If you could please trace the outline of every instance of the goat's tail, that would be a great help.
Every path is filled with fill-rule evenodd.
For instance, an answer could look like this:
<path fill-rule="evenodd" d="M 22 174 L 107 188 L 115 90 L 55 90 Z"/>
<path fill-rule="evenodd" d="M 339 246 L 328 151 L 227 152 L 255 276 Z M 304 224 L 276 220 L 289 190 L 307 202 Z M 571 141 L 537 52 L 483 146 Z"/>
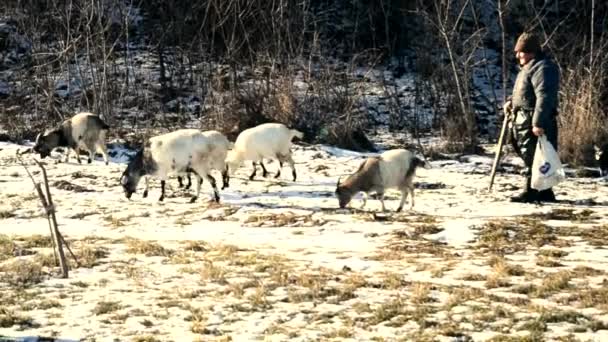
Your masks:
<path fill-rule="evenodd" d="M 297 137 L 299 139 L 303 139 L 304 135 L 303 133 L 297 130 L 293 129 L 290 130 L 290 132 L 293 140 L 293 137 Z"/>

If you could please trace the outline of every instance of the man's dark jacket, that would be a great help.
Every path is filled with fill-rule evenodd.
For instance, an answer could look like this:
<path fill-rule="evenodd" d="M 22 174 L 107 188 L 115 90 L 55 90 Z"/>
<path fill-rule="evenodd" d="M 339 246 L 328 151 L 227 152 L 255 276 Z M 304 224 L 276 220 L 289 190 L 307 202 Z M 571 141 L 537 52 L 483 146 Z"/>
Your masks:
<path fill-rule="evenodd" d="M 557 150 L 557 118 L 559 79 L 559 70 L 556 64 L 544 54 L 539 54 L 523 66 L 517 76 L 513 90 L 512 99 L 513 112 L 516 116 L 512 126 L 512 139 L 515 149 L 522 158 L 527 167 L 531 167 L 538 138 L 532 134 L 532 126 L 543 128 L 548 140 Z"/>

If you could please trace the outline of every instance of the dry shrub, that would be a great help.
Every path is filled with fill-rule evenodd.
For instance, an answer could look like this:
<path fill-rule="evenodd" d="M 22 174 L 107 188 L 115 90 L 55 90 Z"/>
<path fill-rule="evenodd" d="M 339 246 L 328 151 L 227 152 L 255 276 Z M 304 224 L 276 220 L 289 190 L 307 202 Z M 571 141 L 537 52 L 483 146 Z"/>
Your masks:
<path fill-rule="evenodd" d="M 573 69 L 569 69 L 564 73 L 561 88 L 563 94 L 558 118 L 560 126 L 559 139 L 559 145 L 560 157 L 566 162 L 578 165 L 594 166 L 595 162 L 593 145 L 602 143 L 608 139 L 608 126 L 606 122 L 608 118 L 608 113 L 601 103 L 602 93 L 607 93 L 602 84 L 608 77 L 604 70 L 590 77 L 585 70 L 586 66 L 581 63 Z"/>
<path fill-rule="evenodd" d="M 242 130 L 267 122 L 279 122 L 304 132 L 304 141 L 330 144 L 341 147 L 357 150 L 374 150 L 374 146 L 366 136 L 365 129 L 369 123 L 361 98 L 355 90 L 355 81 L 351 75 L 357 59 L 353 58 L 350 66 L 336 65 L 329 62 L 320 64 L 328 66 L 321 69 L 304 71 L 295 66 L 279 69 L 267 61 L 261 61 L 250 68 L 255 71 L 247 75 L 248 79 L 240 79 L 222 84 L 224 88 L 213 93 L 209 101 L 213 105 L 204 126 L 222 131 L 233 141 Z M 237 74 L 236 66 L 231 70 L 223 71 L 228 78 L 232 74 Z M 305 84 L 305 89 L 296 85 Z"/>
<path fill-rule="evenodd" d="M 0 269 L 1 277 L 2 281 L 7 283 L 11 286 L 18 287 L 28 287 L 42 282 L 44 278 L 44 274 L 42 270 L 42 266 L 38 263 L 33 262 L 29 260 L 16 260 L 12 262 L 4 264 Z"/>

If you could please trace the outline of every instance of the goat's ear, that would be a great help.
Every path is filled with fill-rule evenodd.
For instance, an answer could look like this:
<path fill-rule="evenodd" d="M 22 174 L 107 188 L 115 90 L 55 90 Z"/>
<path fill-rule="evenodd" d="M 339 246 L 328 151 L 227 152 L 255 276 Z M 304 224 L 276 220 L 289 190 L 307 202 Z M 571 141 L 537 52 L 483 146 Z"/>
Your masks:
<path fill-rule="evenodd" d="M 42 133 L 40 133 L 36 136 L 35 143 L 37 145 L 39 143 L 42 136 Z"/>

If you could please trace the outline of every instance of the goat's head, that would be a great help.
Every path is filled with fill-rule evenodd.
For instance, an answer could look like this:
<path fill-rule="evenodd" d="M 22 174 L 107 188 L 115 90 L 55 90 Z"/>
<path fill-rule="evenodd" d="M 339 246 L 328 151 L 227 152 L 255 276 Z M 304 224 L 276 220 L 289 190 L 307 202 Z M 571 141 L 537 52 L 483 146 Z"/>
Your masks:
<path fill-rule="evenodd" d="M 52 149 L 58 146 L 60 131 L 56 130 L 38 134 L 33 149 L 37 153 L 41 156 L 39 157 L 43 159 L 50 155 Z"/>
<path fill-rule="evenodd" d="M 596 159 L 598 163 L 598 165 L 600 169 L 600 174 L 603 178 L 603 176 L 608 176 L 608 144 L 606 144 L 602 147 L 595 145 L 594 146 L 596 154 Z"/>
<path fill-rule="evenodd" d="M 132 194 L 136 192 L 137 187 L 142 175 L 144 174 L 143 163 L 143 149 L 141 149 L 130 162 L 125 170 L 121 176 L 120 181 L 122 187 L 124 192 L 127 199 L 131 198 Z"/>
<path fill-rule="evenodd" d="M 345 208 L 350 202 L 355 192 L 349 187 L 340 183 L 340 177 L 337 182 L 335 193 L 337 198 L 338 198 L 339 206 L 341 208 Z"/>
<path fill-rule="evenodd" d="M 226 163 L 226 168 L 228 172 L 229 175 L 234 175 L 235 171 L 242 166 L 243 162 L 243 161 L 239 156 L 238 152 L 234 150 L 229 150 L 225 161 Z"/>

